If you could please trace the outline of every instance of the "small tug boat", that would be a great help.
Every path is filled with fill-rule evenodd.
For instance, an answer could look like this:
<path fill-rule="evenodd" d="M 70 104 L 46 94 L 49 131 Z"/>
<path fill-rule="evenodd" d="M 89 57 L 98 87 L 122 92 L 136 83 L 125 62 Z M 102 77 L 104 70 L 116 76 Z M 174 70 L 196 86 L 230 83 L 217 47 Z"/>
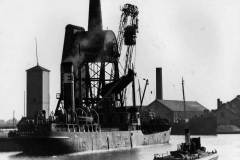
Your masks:
<path fill-rule="evenodd" d="M 166 155 L 154 154 L 154 160 L 216 160 L 218 159 L 218 155 L 216 150 L 210 152 L 206 151 L 206 148 L 202 146 L 201 147 L 200 137 L 196 138 L 190 138 L 190 134 L 189 129 L 185 129 L 185 143 L 178 145 L 178 149 L 175 151 L 170 151 L 170 152 L 169 156 L 168 154 Z"/>

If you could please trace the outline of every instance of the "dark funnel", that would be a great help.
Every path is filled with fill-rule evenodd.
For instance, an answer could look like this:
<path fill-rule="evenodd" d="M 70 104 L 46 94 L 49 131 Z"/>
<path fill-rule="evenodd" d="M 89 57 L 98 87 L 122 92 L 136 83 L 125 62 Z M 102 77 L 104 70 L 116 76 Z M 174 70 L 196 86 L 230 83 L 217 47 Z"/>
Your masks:
<path fill-rule="evenodd" d="M 162 68 L 156 68 L 156 99 L 163 100 L 163 94 L 162 79 Z"/>
<path fill-rule="evenodd" d="M 101 9 L 101 5 L 100 0 L 90 0 L 89 7 L 89 14 L 88 27 L 88 31 L 102 30 L 102 20 Z"/>

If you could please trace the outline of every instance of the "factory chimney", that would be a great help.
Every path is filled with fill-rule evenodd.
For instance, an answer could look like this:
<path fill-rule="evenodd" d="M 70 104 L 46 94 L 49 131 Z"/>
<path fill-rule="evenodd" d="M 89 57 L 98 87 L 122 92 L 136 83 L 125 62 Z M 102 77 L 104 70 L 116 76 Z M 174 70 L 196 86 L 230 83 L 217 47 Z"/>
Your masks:
<path fill-rule="evenodd" d="M 163 96 L 162 81 L 162 68 L 156 68 L 156 99 L 163 100 Z"/>
<path fill-rule="evenodd" d="M 102 20 L 101 9 L 101 5 L 100 0 L 90 0 L 89 7 L 89 14 L 88 27 L 88 31 L 91 31 L 102 30 Z"/>
<path fill-rule="evenodd" d="M 222 106 L 222 102 L 218 97 L 217 102 L 217 109 L 218 109 Z"/>

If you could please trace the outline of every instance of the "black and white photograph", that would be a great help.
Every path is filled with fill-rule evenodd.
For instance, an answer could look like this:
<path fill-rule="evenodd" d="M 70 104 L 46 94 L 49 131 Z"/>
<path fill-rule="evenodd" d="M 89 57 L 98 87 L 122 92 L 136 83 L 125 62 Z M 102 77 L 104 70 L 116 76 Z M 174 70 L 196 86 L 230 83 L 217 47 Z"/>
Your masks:
<path fill-rule="evenodd" d="M 240 1 L 236 0 L 20 0 L 0 0 L 0 124 L 0 160 L 240 160 L 240 23 Z"/>

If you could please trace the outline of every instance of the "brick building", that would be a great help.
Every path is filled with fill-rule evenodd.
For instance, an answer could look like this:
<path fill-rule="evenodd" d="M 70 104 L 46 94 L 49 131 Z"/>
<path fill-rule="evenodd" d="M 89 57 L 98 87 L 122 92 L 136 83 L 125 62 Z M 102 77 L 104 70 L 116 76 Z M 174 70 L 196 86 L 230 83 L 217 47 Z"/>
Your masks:
<path fill-rule="evenodd" d="M 216 111 L 217 115 L 217 121 L 218 125 L 234 125 L 240 127 L 240 95 L 238 95 L 232 100 L 228 102 L 224 103 L 221 102 L 219 98 L 218 101 L 218 107 Z"/>

